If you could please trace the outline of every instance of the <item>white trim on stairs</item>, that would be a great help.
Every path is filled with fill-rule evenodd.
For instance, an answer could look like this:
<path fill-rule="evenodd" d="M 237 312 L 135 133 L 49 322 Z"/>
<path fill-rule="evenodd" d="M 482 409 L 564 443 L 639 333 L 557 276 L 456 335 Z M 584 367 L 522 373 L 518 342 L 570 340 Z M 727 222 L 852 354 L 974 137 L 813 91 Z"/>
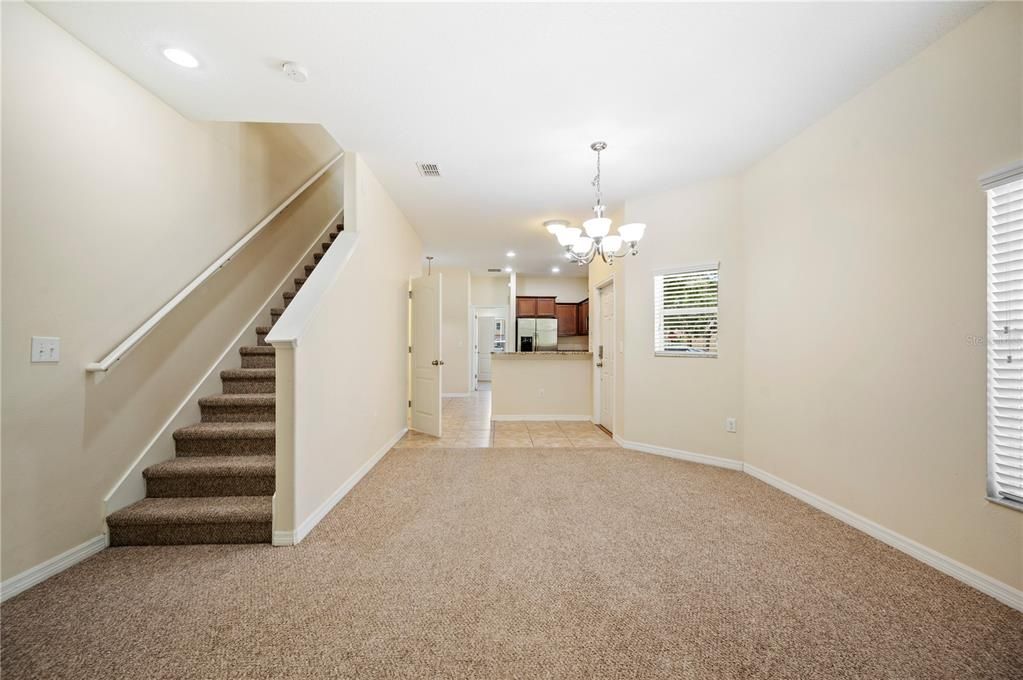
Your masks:
<path fill-rule="evenodd" d="M 690 462 L 728 468 L 750 475 L 792 496 L 943 573 L 1023 613 L 1023 591 L 995 579 L 856 513 L 750 464 L 735 460 L 628 441 L 616 435 L 614 439 L 625 449 L 673 458 Z"/>
<path fill-rule="evenodd" d="M 272 542 L 274 546 L 288 546 L 295 545 L 302 541 L 311 531 L 356 485 L 398 442 L 408 431 L 407 427 L 402 429 L 395 435 L 355 472 L 308 517 L 302 521 L 296 531 L 273 531 Z"/>
<path fill-rule="evenodd" d="M 82 561 L 96 554 L 108 546 L 108 538 L 107 534 L 102 534 L 26 570 L 19 574 L 8 579 L 0 584 L 0 601 L 5 601 Z"/>
<path fill-rule="evenodd" d="M 145 468 L 174 458 L 176 454 L 173 432 L 182 427 L 199 421 L 201 416 L 198 402 L 200 398 L 221 393 L 223 388 L 220 377 L 220 371 L 238 367 L 238 352 L 240 347 L 255 343 L 255 327 L 267 324 L 272 307 L 281 305 L 282 294 L 291 287 L 294 278 L 305 277 L 304 268 L 315 253 L 320 252 L 321 244 L 334 228 L 344 211 L 343 206 L 329 220 L 314 241 L 282 278 L 278 285 L 240 331 L 203 376 L 182 400 L 160 429 L 147 444 L 103 499 L 102 515 L 104 519 L 111 514 L 145 497 L 145 483 L 141 473 Z"/>

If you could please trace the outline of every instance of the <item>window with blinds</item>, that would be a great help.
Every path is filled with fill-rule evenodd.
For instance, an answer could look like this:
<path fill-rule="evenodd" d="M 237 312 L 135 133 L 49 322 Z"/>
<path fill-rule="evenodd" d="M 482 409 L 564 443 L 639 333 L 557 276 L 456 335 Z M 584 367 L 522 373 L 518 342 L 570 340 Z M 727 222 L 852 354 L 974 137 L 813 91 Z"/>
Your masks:
<path fill-rule="evenodd" d="M 994 186 L 987 184 L 988 210 L 988 488 L 989 497 L 1023 503 L 1023 177 L 1011 175 Z"/>
<path fill-rule="evenodd" d="M 718 353 L 718 312 L 719 266 L 715 263 L 675 269 L 659 273 L 654 277 L 655 299 L 655 327 L 654 348 L 656 356 L 677 356 L 716 357 Z"/>

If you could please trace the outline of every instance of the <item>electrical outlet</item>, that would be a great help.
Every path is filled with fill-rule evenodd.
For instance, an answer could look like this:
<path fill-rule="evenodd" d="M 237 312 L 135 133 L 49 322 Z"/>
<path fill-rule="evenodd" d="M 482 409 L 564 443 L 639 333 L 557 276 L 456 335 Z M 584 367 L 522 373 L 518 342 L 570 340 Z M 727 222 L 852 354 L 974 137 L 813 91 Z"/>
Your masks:
<path fill-rule="evenodd" d="M 725 427 L 727 432 L 732 433 L 737 433 L 737 421 L 735 417 L 730 417 L 725 419 Z"/>
<path fill-rule="evenodd" d="M 31 344 L 31 363 L 59 363 L 60 357 L 60 338 L 56 337 L 51 337 L 33 336 Z"/>

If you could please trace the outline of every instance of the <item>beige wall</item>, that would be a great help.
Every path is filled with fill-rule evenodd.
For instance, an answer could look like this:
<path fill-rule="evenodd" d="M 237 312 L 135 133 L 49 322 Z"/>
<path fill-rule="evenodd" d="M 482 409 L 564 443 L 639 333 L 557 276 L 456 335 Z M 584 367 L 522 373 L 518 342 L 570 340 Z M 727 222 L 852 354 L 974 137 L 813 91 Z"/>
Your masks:
<path fill-rule="evenodd" d="M 591 374 L 591 358 L 588 353 L 577 356 L 551 355 L 524 358 L 520 355 L 507 356 L 495 355 L 492 364 L 492 413 L 495 420 L 510 419 L 519 416 L 555 419 L 561 417 L 588 418 L 590 414 Z"/>
<path fill-rule="evenodd" d="M 180 307 L 104 377 L 89 380 L 83 367 L 101 358 L 339 151 L 320 126 L 209 124 L 189 122 L 29 6 L 2 3 L 3 92 L 2 432 L 2 575 L 5 579 L 102 533 L 102 499 L 259 308 L 340 204 L 341 173 L 327 174 L 236 259 Z M 60 365 L 29 364 L 30 336 L 51 335 L 62 338 Z"/>
<path fill-rule="evenodd" d="M 470 274 L 468 269 L 460 268 L 436 268 L 432 271 L 442 274 L 442 357 L 445 363 L 442 372 L 442 393 L 447 394 L 464 394 L 471 390 L 471 350 L 472 336 L 470 298 Z"/>
<path fill-rule="evenodd" d="M 578 271 L 576 265 L 567 264 L 563 266 L 574 273 L 584 274 L 580 276 L 531 276 L 521 275 L 517 276 L 517 296 L 555 296 L 560 303 L 575 303 L 587 298 L 587 281 L 585 269 Z"/>
<path fill-rule="evenodd" d="M 1023 514 L 985 501 L 985 348 L 968 340 L 985 334 L 985 199 L 977 178 L 1023 158 L 1023 6 L 996 2 L 756 165 L 745 177 L 744 192 L 746 287 L 745 453 L 746 461 L 1015 587 L 1023 589 Z"/>
<path fill-rule="evenodd" d="M 509 302 L 509 276 L 471 276 L 471 304 L 478 306 L 507 306 Z"/>
<path fill-rule="evenodd" d="M 408 278 L 420 275 L 421 243 L 413 228 L 359 154 L 346 153 L 346 206 L 354 199 L 354 224 L 346 207 L 346 230 L 352 228 L 359 241 L 349 260 L 325 288 L 304 323 L 293 356 L 293 372 L 280 389 L 293 389 L 294 409 L 294 528 L 315 516 L 318 509 L 376 455 L 382 453 L 406 427 Z M 277 508 L 284 504 L 288 490 L 279 478 Z M 335 263 L 324 257 L 327 275 Z M 353 320 L 358 320 L 360 332 L 352 333 Z M 288 320 L 283 316 L 280 323 L 285 331 Z M 283 530 L 275 516 L 275 531 Z"/>
<path fill-rule="evenodd" d="M 649 225 L 638 256 L 628 258 L 624 302 L 628 312 L 624 328 L 627 338 L 625 388 L 630 397 L 623 408 L 628 441 L 733 459 L 742 459 L 741 434 L 725 432 L 725 418 L 742 416 L 743 315 L 743 276 L 739 180 L 731 178 L 707 182 L 654 196 L 629 200 L 625 205 L 626 221 L 642 221 Z M 656 270 L 711 262 L 720 263 L 719 306 L 720 331 L 718 358 L 654 356 L 653 279 Z"/>

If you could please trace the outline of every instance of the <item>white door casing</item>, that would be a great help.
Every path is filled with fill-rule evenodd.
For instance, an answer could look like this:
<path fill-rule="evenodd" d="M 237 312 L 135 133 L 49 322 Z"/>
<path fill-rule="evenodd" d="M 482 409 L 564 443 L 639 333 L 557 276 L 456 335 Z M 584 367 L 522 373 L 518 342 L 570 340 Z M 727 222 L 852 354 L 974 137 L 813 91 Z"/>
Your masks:
<path fill-rule="evenodd" d="M 442 275 L 438 273 L 411 280 L 412 308 L 412 383 L 411 428 L 437 437 L 441 436 L 442 383 L 441 379 L 443 364 L 441 353 L 441 313 Z"/>
<path fill-rule="evenodd" d="M 615 398 L 614 389 L 614 363 L 615 359 L 614 344 L 614 284 L 612 283 L 598 290 L 599 296 L 599 316 L 600 332 L 597 361 L 599 369 L 599 390 L 600 394 L 599 415 L 599 424 L 613 432 L 613 419 Z"/>

